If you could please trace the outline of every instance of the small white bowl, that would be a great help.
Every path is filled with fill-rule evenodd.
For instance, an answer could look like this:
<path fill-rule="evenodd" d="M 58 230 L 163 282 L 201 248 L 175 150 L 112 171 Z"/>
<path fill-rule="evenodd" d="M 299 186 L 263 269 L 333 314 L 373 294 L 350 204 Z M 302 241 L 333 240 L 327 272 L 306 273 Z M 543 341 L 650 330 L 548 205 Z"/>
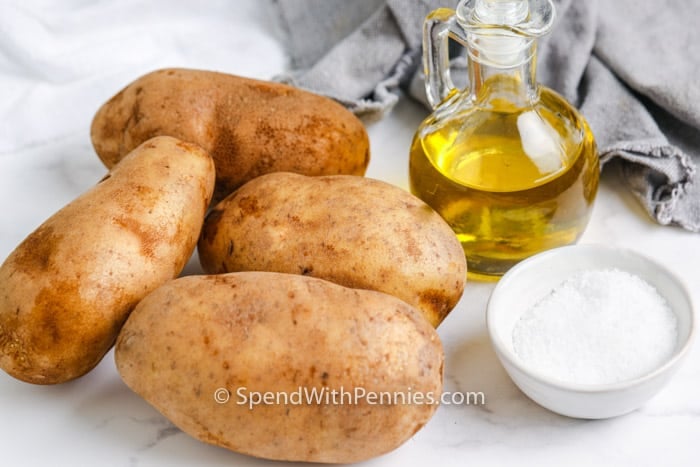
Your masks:
<path fill-rule="evenodd" d="M 531 399 L 551 411 L 571 417 L 591 419 L 607 418 L 622 415 L 637 409 L 662 388 L 676 371 L 690 347 L 694 334 L 694 317 L 690 298 L 682 283 L 664 267 L 632 251 L 595 245 L 575 245 L 550 250 L 532 257 L 516 265 L 501 278 L 491 295 L 487 308 L 487 325 L 492 344 L 503 366 L 516 385 Z M 678 341 L 676 349 L 667 362 L 647 375 L 627 381 L 604 385 L 582 384 L 562 382 L 529 369 L 514 352 L 512 337 L 513 329 L 522 314 L 570 276 L 582 270 L 602 269 L 615 268 L 639 276 L 654 287 L 665 298 L 678 320 Z"/>

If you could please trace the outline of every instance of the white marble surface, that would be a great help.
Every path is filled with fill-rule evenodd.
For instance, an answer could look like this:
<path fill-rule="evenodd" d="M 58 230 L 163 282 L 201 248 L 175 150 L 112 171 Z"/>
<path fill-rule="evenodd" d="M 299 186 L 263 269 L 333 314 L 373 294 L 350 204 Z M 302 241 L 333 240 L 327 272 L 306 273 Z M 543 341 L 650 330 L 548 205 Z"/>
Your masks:
<path fill-rule="evenodd" d="M 15 246 L 48 216 L 100 179 L 105 171 L 91 149 L 87 125 L 98 105 L 131 79 L 152 68 L 170 65 L 197 66 L 264 78 L 284 69 L 282 50 L 266 30 L 268 23 L 255 2 L 200 2 L 196 8 L 188 2 L 176 2 L 177 8 L 147 10 L 136 26 L 126 21 L 129 10 L 138 11 L 138 2 L 100 2 L 107 14 L 84 2 L 73 0 L 64 3 L 72 15 L 85 15 L 105 28 L 86 28 L 74 17 L 71 28 L 58 28 L 69 15 L 55 6 L 46 10 L 47 2 L 0 2 L 0 19 L 10 11 L 53 38 L 52 48 L 65 43 L 64 55 L 78 50 L 81 60 L 98 60 L 98 54 L 82 42 L 98 29 L 113 39 L 113 62 L 108 70 L 65 63 L 65 57 L 42 49 L 42 57 L 22 49 L 21 28 L 0 28 L 0 100 L 0 259 L 4 259 Z M 494 285 L 471 282 L 461 302 L 438 330 L 446 350 L 445 390 L 484 392 L 486 406 L 442 406 L 427 426 L 396 451 L 366 463 L 374 466 L 471 465 L 484 466 L 529 465 L 697 466 L 697 443 L 700 436 L 700 350 L 697 344 L 672 382 L 640 410 L 619 418 L 601 421 L 574 420 L 553 414 L 529 401 L 508 379 L 489 344 L 484 321 L 485 304 Z M 227 465 L 253 466 L 273 464 L 200 443 L 179 431 L 120 381 L 111 352 L 94 371 L 77 381 L 47 388 L 18 382 L 0 371 L 0 465 L 118 466 Z M 591 223 L 581 242 L 623 246 L 644 253 L 682 276 L 696 304 L 700 303 L 700 237 L 675 228 L 654 225 L 612 174 L 605 172 Z M 407 151 L 413 132 L 426 110 L 405 100 L 388 118 L 369 127 L 373 158 L 367 175 L 407 187 Z M 177 29 L 191 20 L 205 25 L 207 14 L 215 21 L 208 30 L 190 28 L 185 47 Z M 134 49 L 132 33 L 147 37 L 145 50 Z M 130 41 L 117 40 L 122 28 L 128 28 Z M 194 258 L 185 271 L 195 273 L 199 270 Z M 55 73 L 35 73 L 41 67 Z M 116 16 L 122 23 L 109 22 Z"/>

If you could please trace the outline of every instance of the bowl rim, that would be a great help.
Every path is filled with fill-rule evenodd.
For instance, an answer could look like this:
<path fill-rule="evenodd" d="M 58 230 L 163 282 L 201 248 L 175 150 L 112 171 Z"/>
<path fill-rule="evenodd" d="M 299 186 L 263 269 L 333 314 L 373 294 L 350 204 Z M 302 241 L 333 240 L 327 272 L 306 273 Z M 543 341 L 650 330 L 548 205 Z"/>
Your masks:
<path fill-rule="evenodd" d="M 573 392 L 584 393 L 602 393 L 619 391 L 643 384 L 670 370 L 683 359 L 690 349 L 696 334 L 697 321 L 695 314 L 693 301 L 684 282 L 665 266 L 643 254 L 626 248 L 609 246 L 597 244 L 579 244 L 554 248 L 534 255 L 522 261 L 505 273 L 496 285 L 488 300 L 486 308 L 486 325 L 490 340 L 499 358 L 505 360 L 519 371 L 536 381 L 542 384 Z M 602 253 L 618 255 L 623 254 L 636 257 L 650 264 L 671 279 L 679 288 L 690 309 L 689 326 L 689 331 L 684 343 L 661 365 L 652 371 L 641 376 L 628 380 L 602 384 L 569 382 L 551 377 L 534 370 L 526 365 L 497 337 L 493 305 L 494 297 L 510 284 L 518 271 L 528 268 L 534 264 L 550 261 L 552 257 L 556 257 L 574 249 L 595 251 Z M 634 271 L 625 271 L 634 275 Z"/>

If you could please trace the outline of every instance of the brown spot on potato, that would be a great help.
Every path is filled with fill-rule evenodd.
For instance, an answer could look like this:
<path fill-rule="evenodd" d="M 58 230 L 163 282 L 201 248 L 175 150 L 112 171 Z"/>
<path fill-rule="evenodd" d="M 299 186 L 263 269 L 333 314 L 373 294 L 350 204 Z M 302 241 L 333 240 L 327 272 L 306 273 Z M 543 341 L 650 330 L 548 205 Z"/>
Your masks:
<path fill-rule="evenodd" d="M 418 245 L 416 239 L 409 233 L 405 231 L 404 235 L 407 244 L 406 249 L 406 253 L 413 258 L 418 259 L 422 256 L 422 252 Z"/>
<path fill-rule="evenodd" d="M 336 249 L 336 248 L 333 244 L 325 242 L 321 242 L 320 246 L 323 251 L 330 256 L 334 256 L 337 254 Z"/>
<path fill-rule="evenodd" d="M 274 128 L 270 124 L 269 122 L 264 120 L 260 120 L 257 125 L 255 133 L 257 137 L 264 139 L 268 141 L 274 141 L 276 136 L 276 132 Z"/>
<path fill-rule="evenodd" d="M 141 103 L 140 99 L 136 98 L 134 101 L 131 114 L 133 119 L 132 121 L 133 121 L 134 126 L 139 124 L 140 121 L 144 118 L 144 114 L 141 110 Z M 148 147 L 156 147 L 154 146 L 145 146 Z"/>
<path fill-rule="evenodd" d="M 250 216 L 259 217 L 263 214 L 256 197 L 248 196 L 242 196 L 238 201 L 238 206 L 243 216 Z"/>
<path fill-rule="evenodd" d="M 444 291 L 435 289 L 430 289 L 419 292 L 419 300 L 423 309 L 432 311 L 432 316 L 430 316 L 430 320 L 435 327 L 444 319 L 451 309 L 450 302 L 451 301 Z"/>
<path fill-rule="evenodd" d="M 288 96 L 293 92 L 288 86 L 281 86 L 261 81 L 256 81 L 252 80 L 245 84 L 249 91 L 260 96 L 262 98 L 268 99 L 275 98 L 282 96 Z"/>
<path fill-rule="evenodd" d="M 243 157 L 240 153 L 240 146 L 244 145 L 240 143 L 238 137 L 232 129 L 227 126 L 224 126 L 213 131 L 214 137 L 209 144 L 205 144 L 198 142 L 206 149 L 208 149 L 214 161 L 216 168 L 216 182 L 213 199 L 215 203 L 225 198 L 243 183 L 240 179 L 241 177 L 242 162 Z M 217 109 L 214 113 L 214 122 L 223 119 L 230 119 L 230 115 L 226 111 Z"/>
<path fill-rule="evenodd" d="M 275 154 L 270 153 L 261 153 L 260 156 L 253 167 L 252 166 L 251 172 L 258 173 L 265 173 L 270 172 L 277 162 Z"/>
<path fill-rule="evenodd" d="M 32 324 L 32 329 L 25 329 L 25 341 L 22 346 L 31 350 L 32 358 L 25 359 L 23 371 L 34 376 L 35 380 L 25 379 L 40 384 L 50 383 L 66 378 L 67 374 L 72 378 L 85 373 L 96 365 L 112 344 L 116 335 L 114 327 L 121 327 L 125 316 L 112 326 L 108 323 L 101 323 L 97 320 L 91 322 L 84 320 L 85 304 L 80 300 L 79 281 L 56 281 L 39 292 L 27 318 Z M 115 307 L 124 306 L 123 302 L 116 301 Z M 57 364 L 46 364 L 47 360 Z"/>
<path fill-rule="evenodd" d="M 156 248 L 162 240 L 162 235 L 155 229 L 147 227 L 142 223 L 130 217 L 123 216 L 114 219 L 114 223 L 118 225 L 134 235 L 139 239 L 141 248 L 141 253 L 146 257 L 152 260 L 156 258 L 155 250 Z"/>
<path fill-rule="evenodd" d="M 54 228 L 49 225 L 42 225 L 25 239 L 17 248 L 11 257 L 14 268 L 28 275 L 35 275 L 51 268 L 54 264 L 54 259 L 55 249 L 57 245 L 61 240 L 62 236 L 55 233 Z"/>

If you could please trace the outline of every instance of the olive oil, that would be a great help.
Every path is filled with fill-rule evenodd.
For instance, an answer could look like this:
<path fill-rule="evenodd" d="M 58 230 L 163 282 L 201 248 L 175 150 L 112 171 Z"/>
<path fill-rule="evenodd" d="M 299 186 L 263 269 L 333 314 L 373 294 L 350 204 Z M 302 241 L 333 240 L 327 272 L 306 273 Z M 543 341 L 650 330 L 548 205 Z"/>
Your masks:
<path fill-rule="evenodd" d="M 411 147 L 409 170 L 411 191 L 442 215 L 455 232 L 464 249 L 470 277 L 496 279 L 516 263 L 538 252 L 575 242 L 584 231 L 598 187 L 599 163 L 594 138 L 584 118 L 563 97 L 536 82 L 536 39 L 551 30 L 555 15 L 552 0 L 460 0 L 456 11 L 445 8 L 435 10 L 427 16 L 424 26 L 423 62 L 426 75 L 426 97 L 435 110 L 418 128 Z M 448 64 L 448 37 L 466 46 L 469 86 L 462 90 L 454 88 Z"/>
<path fill-rule="evenodd" d="M 492 101 L 488 109 L 473 107 L 450 118 L 437 121 L 431 117 L 421 125 L 412 144 L 409 169 L 411 191 L 440 213 L 456 233 L 464 249 L 468 263 L 470 276 L 483 279 L 496 278 L 519 261 L 540 251 L 575 242 L 585 229 L 598 184 L 598 160 L 594 140 L 588 127 L 571 106 L 559 96 L 546 88 L 541 88 L 539 102 L 533 106 L 518 107 L 501 100 Z"/>

